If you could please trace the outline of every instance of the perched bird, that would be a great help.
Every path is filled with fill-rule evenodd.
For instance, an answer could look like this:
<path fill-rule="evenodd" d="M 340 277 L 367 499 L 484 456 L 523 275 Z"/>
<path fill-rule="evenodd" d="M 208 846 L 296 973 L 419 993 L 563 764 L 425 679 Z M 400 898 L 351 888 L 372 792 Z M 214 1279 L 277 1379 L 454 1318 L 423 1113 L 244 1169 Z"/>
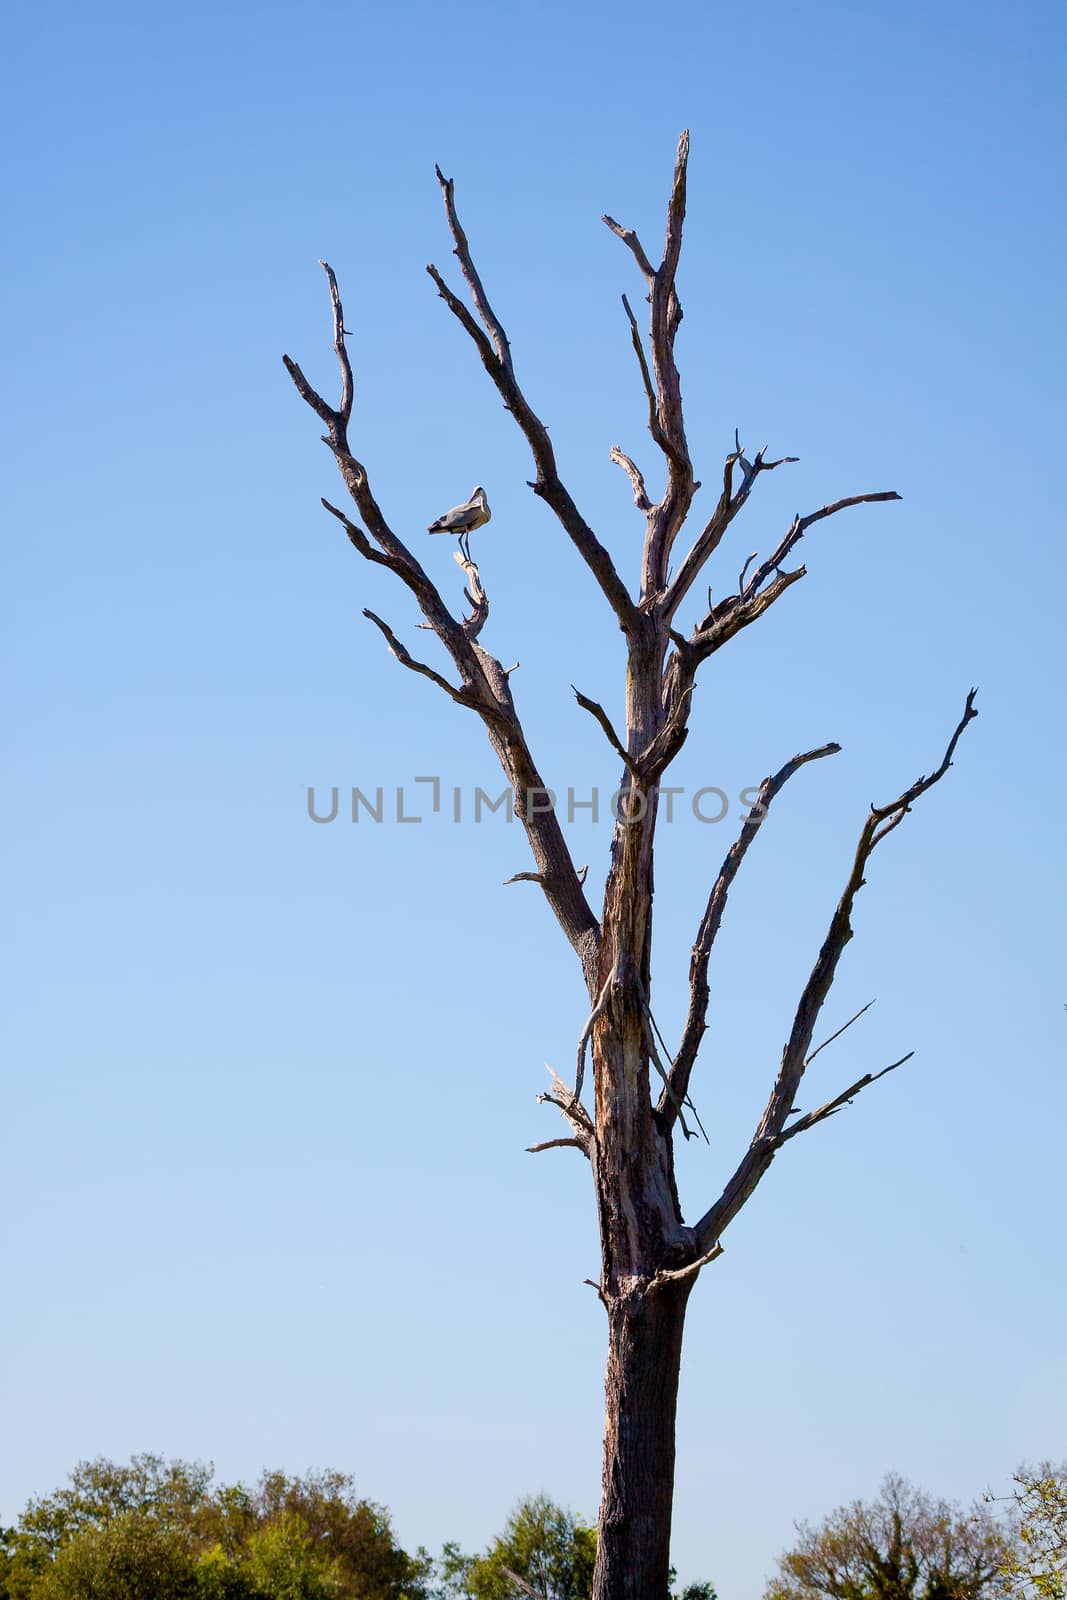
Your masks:
<path fill-rule="evenodd" d="M 484 488 L 477 486 L 467 501 L 451 509 L 430 524 L 427 531 L 432 534 L 453 533 L 459 536 L 460 547 L 469 562 L 470 558 L 469 533 L 489 522 L 491 513 Z"/>

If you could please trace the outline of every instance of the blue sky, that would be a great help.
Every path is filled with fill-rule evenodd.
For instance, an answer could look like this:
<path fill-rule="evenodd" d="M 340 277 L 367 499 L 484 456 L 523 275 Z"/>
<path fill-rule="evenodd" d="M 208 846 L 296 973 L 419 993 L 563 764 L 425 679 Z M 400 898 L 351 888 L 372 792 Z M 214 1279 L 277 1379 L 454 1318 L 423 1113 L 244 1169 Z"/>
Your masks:
<path fill-rule="evenodd" d="M 422 269 L 452 265 L 432 163 L 446 169 L 532 402 L 550 424 L 567 482 L 627 574 L 635 573 L 641 524 L 607 449 L 617 441 L 655 471 L 618 294 L 638 289 L 629 257 L 597 220 L 605 209 L 658 243 L 675 142 L 689 125 L 693 147 L 679 355 L 697 472 L 711 484 L 734 435 L 802 459 L 765 482 L 710 578 L 719 590 L 793 515 L 841 494 L 895 486 L 903 504 L 858 510 L 808 535 L 808 578 L 707 672 L 677 782 L 740 791 L 805 747 L 836 737 L 845 751 L 794 779 L 738 881 L 713 969 L 713 1027 L 693 1090 L 712 1140 L 679 1160 L 688 1212 L 704 1210 L 749 1135 L 869 801 L 887 799 L 937 759 L 971 682 L 982 696 L 954 770 L 875 858 L 827 1021 L 878 1004 L 813 1071 L 818 1098 L 913 1047 L 914 1062 L 782 1156 L 692 1300 L 682 1392 L 675 1553 L 683 1577 L 713 1576 L 725 1600 L 756 1596 L 794 1521 L 873 1490 L 888 1468 L 965 1499 L 1005 1480 L 1019 1459 L 1067 1454 L 1060 1141 L 1064 1099 L 1062 322 L 1064 12 L 1052 4 L 679 5 L 661 16 L 624 4 L 56 6 L 10 18 L 3 114 L 7 174 L 4 647 L 14 692 L 3 794 L 12 916 L 6 927 L 2 1519 L 88 1454 L 149 1450 L 214 1459 L 224 1476 L 337 1464 L 392 1509 L 404 1542 L 485 1544 L 519 1494 L 543 1488 L 592 1516 L 598 1483 L 603 1329 L 588 1176 L 575 1153 L 522 1154 L 557 1128 L 533 1097 L 572 1054 L 585 1011 L 571 956 L 534 890 L 499 885 L 528 860 L 507 823 L 313 826 L 306 787 L 496 783 L 480 729 L 392 660 L 359 613 L 370 604 L 414 642 L 412 606 L 352 553 L 317 503 L 340 486 L 279 356 L 334 384 L 320 256 L 340 274 L 358 374 L 354 441 L 384 506 L 452 594 L 458 577 L 444 543 L 418 545 L 426 521 L 482 481 L 495 511 L 478 553 L 494 609 L 484 642 L 509 663 L 538 762 L 558 786 L 614 785 L 615 765 L 568 686 L 619 705 L 619 635 L 576 557 L 527 489 L 524 447 Z M 693 932 L 738 812 L 721 825 L 664 828 L 657 884 L 657 1015 L 676 1035 Z M 580 821 L 573 848 L 602 875 L 608 831 Z"/>

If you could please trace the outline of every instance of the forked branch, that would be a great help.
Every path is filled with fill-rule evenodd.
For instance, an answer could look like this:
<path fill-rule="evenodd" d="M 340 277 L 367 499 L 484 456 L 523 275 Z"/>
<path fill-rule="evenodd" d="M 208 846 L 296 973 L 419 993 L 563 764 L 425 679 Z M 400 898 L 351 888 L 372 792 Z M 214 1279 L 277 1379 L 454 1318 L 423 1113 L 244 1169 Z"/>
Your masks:
<path fill-rule="evenodd" d="M 800 1116 L 797 1121 L 789 1124 L 777 1137 L 778 1148 L 798 1134 L 827 1119 L 852 1101 L 862 1090 L 913 1058 L 913 1050 L 876 1073 L 867 1073 L 835 1097 L 814 1111 Z"/>
<path fill-rule="evenodd" d="M 676 1108 L 689 1092 L 690 1078 L 707 1025 L 706 1019 L 710 993 L 707 977 L 711 951 L 720 928 L 730 889 L 747 852 L 765 819 L 771 802 L 793 774 L 810 762 L 840 752 L 840 745 L 830 743 L 794 757 L 761 784 L 754 804 L 748 812 L 738 838 L 727 853 L 711 891 L 692 951 L 689 978 L 689 1005 L 681 1043 L 668 1081 L 656 1109 L 668 1126 L 676 1114 Z"/>
<path fill-rule="evenodd" d="M 895 490 L 849 496 L 837 500 L 804 517 L 796 516 L 790 528 L 774 551 L 758 568 L 742 589 L 740 599 L 744 600 L 757 593 L 771 573 L 779 569 L 811 525 L 842 511 L 863 504 L 880 503 L 900 500 L 901 496 Z"/>
<path fill-rule="evenodd" d="M 843 510 L 862 504 L 899 500 L 900 496 L 893 490 L 846 497 L 825 505 L 807 516 L 796 515 L 787 531 L 771 555 L 759 564 L 751 576 L 746 576 L 753 557 L 747 561 L 739 579 L 738 592 L 713 605 L 698 624 L 686 644 L 669 663 L 665 679 L 665 697 L 693 682 L 698 666 L 738 633 L 760 617 L 793 584 L 806 575 L 805 566 L 786 571 L 783 564 L 810 526 Z M 757 462 L 748 469 L 742 489 L 757 476 L 757 470 L 769 470 L 783 462 L 774 462 L 757 469 Z M 673 603 L 674 587 L 664 599 L 665 608 Z M 710 552 L 710 548 L 693 570 L 693 578 Z"/>
<path fill-rule="evenodd" d="M 679 606 L 719 545 L 734 519 L 746 503 L 759 476 L 786 464 L 794 464 L 797 458 L 788 455 L 768 462 L 764 446 L 749 463 L 735 432 L 735 449 L 725 459 L 722 491 L 714 512 L 684 560 L 662 603 L 662 613 L 668 621 L 673 620 Z M 864 503 L 900 499 L 899 494 L 891 491 L 850 497 L 834 502 L 803 518 L 798 515 L 775 551 L 742 590 L 740 598 L 744 599 L 759 590 L 771 572 L 779 568 L 807 529 L 816 522 L 850 506 Z M 734 488 L 734 472 L 739 465 L 742 473 L 740 485 Z"/>
<path fill-rule="evenodd" d="M 368 562 L 388 568 L 414 596 L 428 625 L 447 650 L 459 674 L 460 685 L 451 684 L 439 671 L 413 658 L 389 625 L 368 609 L 365 614 L 382 631 L 394 655 L 406 667 L 431 681 L 455 702 L 478 712 L 512 789 L 516 814 L 522 822 L 534 857 L 537 882 L 581 961 L 587 988 L 595 989 L 599 924 L 587 900 L 554 809 L 535 804 L 531 799 L 547 792 L 529 750 L 504 667 L 475 642 L 488 614 L 488 601 L 476 565 L 461 557 L 472 614 L 462 621 L 453 616 L 437 588 L 403 540 L 392 530 L 373 494 L 365 467 L 352 455 L 347 438 L 355 385 L 347 352 L 343 310 L 334 272 L 323 262 L 329 286 L 333 321 L 333 344 L 341 372 L 341 400 L 335 409 L 312 386 L 297 363 L 284 356 L 285 365 L 300 395 L 327 426 L 326 439 L 361 519 L 357 524 L 325 499 L 322 504 L 342 525 L 351 544 Z"/>
<path fill-rule="evenodd" d="M 639 762 L 645 782 L 655 782 L 677 754 L 685 740 L 697 674 L 701 664 L 737 634 L 759 619 L 785 592 L 807 574 L 804 565 L 786 571 L 782 564 L 810 526 L 847 508 L 860 504 L 900 499 L 894 490 L 847 497 L 826 505 L 804 517 L 797 515 L 771 556 L 748 577 L 753 556 L 745 564 L 738 581 L 738 591 L 714 603 L 709 589 L 707 612 L 687 639 L 668 624 L 669 620 L 750 493 L 759 475 L 796 458 L 786 457 L 766 462 L 762 448 L 750 464 L 735 434 L 736 449 L 726 458 L 723 487 L 718 508 L 691 550 L 676 580 L 669 587 L 654 611 L 675 647 L 666 662 L 661 686 L 663 721 L 651 745 L 640 755 Z M 743 475 L 739 488 L 733 488 L 734 469 L 740 465 Z"/>
<path fill-rule="evenodd" d="M 446 304 L 470 336 L 507 409 L 512 413 L 529 444 L 537 472 L 532 488 L 549 505 L 595 577 L 623 629 L 629 635 L 641 629 L 643 621 L 613 563 L 610 555 L 587 523 L 560 478 L 548 431 L 528 402 L 515 375 L 509 341 L 501 323 L 491 305 L 473 261 L 466 236 L 456 210 L 453 181 L 436 169 L 459 266 L 485 331 L 449 287 L 433 264 L 426 268 Z"/>
<path fill-rule="evenodd" d="M 902 821 L 918 798 L 939 782 L 949 769 L 958 741 L 969 722 L 977 715 L 974 703 L 977 691 L 973 689 L 967 695 L 964 712 L 949 741 L 943 760 L 931 775 L 921 777 L 886 807 L 872 807 L 861 831 L 851 871 L 816 962 L 799 1002 L 776 1080 L 750 1146 L 720 1196 L 697 1225 L 696 1232 L 702 1247 L 717 1240 L 760 1182 L 782 1141 L 804 1072 L 818 1018 L 831 987 L 841 955 L 853 935 L 851 914 L 855 898 L 865 882 L 864 874 L 873 849 Z M 788 1130 L 788 1136 L 830 1115 L 862 1087 L 882 1074 L 877 1074 L 856 1085 Z"/>

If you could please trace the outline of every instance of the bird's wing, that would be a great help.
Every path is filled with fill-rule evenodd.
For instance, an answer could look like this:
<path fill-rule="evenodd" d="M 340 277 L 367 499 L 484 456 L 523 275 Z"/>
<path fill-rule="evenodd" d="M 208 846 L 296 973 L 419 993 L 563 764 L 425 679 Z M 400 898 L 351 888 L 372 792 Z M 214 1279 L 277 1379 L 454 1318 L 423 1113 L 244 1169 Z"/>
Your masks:
<path fill-rule="evenodd" d="M 480 502 L 469 500 L 448 511 L 431 524 L 428 531 L 435 532 L 453 532 L 465 530 L 476 521 L 481 511 Z"/>

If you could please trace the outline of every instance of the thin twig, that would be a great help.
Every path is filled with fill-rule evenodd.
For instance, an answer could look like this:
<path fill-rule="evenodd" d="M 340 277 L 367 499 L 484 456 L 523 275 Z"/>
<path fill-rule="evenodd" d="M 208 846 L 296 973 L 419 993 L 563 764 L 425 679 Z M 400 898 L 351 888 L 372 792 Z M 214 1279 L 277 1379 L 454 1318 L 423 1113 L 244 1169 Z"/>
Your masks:
<path fill-rule="evenodd" d="M 915 1052 L 911 1051 L 876 1073 L 865 1075 L 824 1105 L 811 1112 L 801 1116 L 798 1121 L 783 1129 L 776 1137 L 776 1146 L 779 1147 L 799 1133 L 805 1131 L 828 1118 L 851 1102 L 858 1093 L 913 1058 Z"/>
<path fill-rule="evenodd" d="M 743 601 L 745 597 L 745 580 L 749 567 L 758 555 L 758 551 L 753 551 L 747 558 L 739 576 L 738 583 L 738 592 L 739 598 Z"/>
<path fill-rule="evenodd" d="M 621 299 L 630 327 L 632 345 L 638 361 L 648 408 L 648 425 L 650 434 L 656 443 L 665 453 L 669 454 L 670 444 L 660 425 L 657 409 L 657 398 L 636 318 L 630 305 L 627 295 L 623 292 Z"/>
<path fill-rule="evenodd" d="M 573 1097 L 577 1102 L 580 1098 L 584 1077 L 586 1049 L 595 1023 L 604 1012 L 608 1003 L 612 982 L 612 974 L 605 981 L 584 1027 L 578 1044 L 575 1083 Z"/>
<path fill-rule="evenodd" d="M 649 1004 L 645 1003 L 649 1020 L 659 1045 L 670 1064 L 670 1068 L 673 1073 L 675 1061 L 660 1029 Z M 706 1143 L 710 1148 L 710 1141 L 696 1107 L 690 1095 L 687 1094 L 683 1103 L 685 1108 L 691 1112 L 699 1130 Z"/>
<path fill-rule="evenodd" d="M 819 1053 L 838 1038 L 861 1017 L 875 1003 L 873 998 L 862 1007 L 840 1027 L 817 1047 L 805 1061 L 805 1069 L 810 1066 Z"/>
<path fill-rule="evenodd" d="M 677 1099 L 671 1086 L 671 1075 L 660 1059 L 656 1046 L 656 1042 L 650 1023 L 651 1013 L 642 992 L 642 1022 L 649 1058 L 656 1070 L 664 1086 L 663 1094 L 671 1096 L 674 1103 L 674 1113 L 686 1141 L 696 1136 L 690 1132 L 684 1119 L 683 1106 Z"/>

